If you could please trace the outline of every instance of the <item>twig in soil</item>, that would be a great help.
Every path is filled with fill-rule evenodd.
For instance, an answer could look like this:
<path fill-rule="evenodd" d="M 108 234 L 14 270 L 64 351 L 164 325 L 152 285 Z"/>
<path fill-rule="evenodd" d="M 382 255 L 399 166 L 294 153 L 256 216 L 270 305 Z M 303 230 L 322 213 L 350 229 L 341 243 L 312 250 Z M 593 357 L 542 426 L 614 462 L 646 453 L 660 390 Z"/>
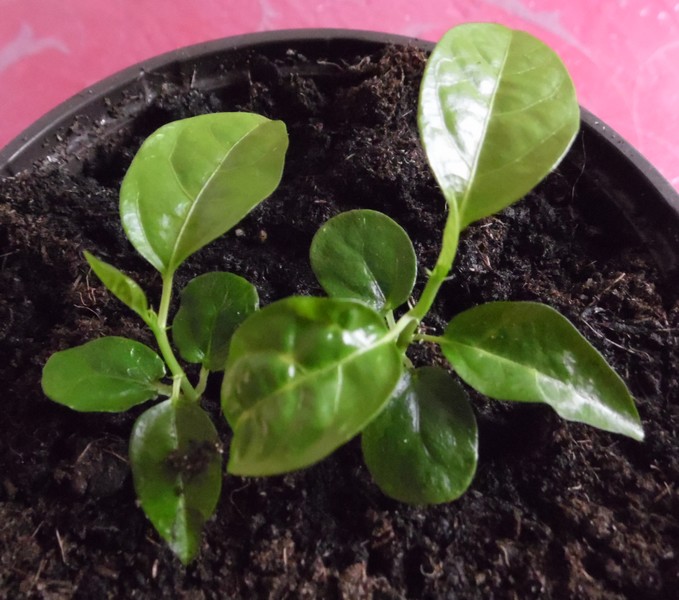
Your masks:
<path fill-rule="evenodd" d="M 123 456 L 117 453 L 112 450 L 104 448 L 102 451 L 116 458 L 125 464 L 129 464 L 129 460 Z"/>
<path fill-rule="evenodd" d="M 439 562 L 435 563 L 430 563 L 431 570 L 427 571 L 422 563 L 419 567 L 420 572 L 426 579 L 437 579 L 442 576 L 443 570 L 442 563 Z"/>
<path fill-rule="evenodd" d="M 101 320 L 101 315 L 96 311 L 89 307 L 84 305 L 85 304 L 73 304 L 74 308 L 78 308 L 86 310 L 90 312 L 99 319 Z M 82 295 L 80 295 L 81 299 L 81 303 L 82 301 Z"/>
<path fill-rule="evenodd" d="M 55 529 L 56 536 L 61 555 L 62 561 L 64 565 L 69 566 L 66 558 L 66 554 L 63 540 L 58 530 L 59 529 Z"/>
<path fill-rule="evenodd" d="M 583 323 L 598 337 L 604 340 L 611 345 L 620 349 L 628 353 L 638 356 L 645 356 L 650 358 L 647 353 L 631 348 L 626 347 L 608 338 L 605 334 L 598 330 L 586 320 L 583 319 Z"/>
<path fill-rule="evenodd" d="M 251 481 L 247 481 L 243 486 L 232 491 L 229 497 L 230 502 L 242 518 L 246 518 L 245 517 L 235 502 L 233 498 L 235 494 L 245 489 L 251 485 Z"/>
<path fill-rule="evenodd" d="M 45 521 L 44 520 L 39 523 L 39 524 L 33 532 L 30 537 L 33 539 L 35 538 L 39 531 L 42 527 Z"/>
<path fill-rule="evenodd" d="M 88 443 L 84 449 L 77 458 L 75 462 L 76 466 L 80 462 L 89 451 L 94 442 L 94 440 Z"/>
<path fill-rule="evenodd" d="M 40 562 L 37 570 L 29 587 L 25 592 L 29 592 L 35 587 L 39 580 L 42 572 L 46 563 L 46 559 L 42 559 Z"/>
<path fill-rule="evenodd" d="M 496 543 L 497 547 L 501 550 L 504 560 L 505 566 L 509 567 L 509 555 L 505 545 L 498 541 Z"/>
<path fill-rule="evenodd" d="M 601 298 L 620 282 L 625 279 L 626 275 L 625 273 L 622 273 L 605 288 L 602 291 L 595 295 L 587 306 L 591 306 L 599 302 Z"/>

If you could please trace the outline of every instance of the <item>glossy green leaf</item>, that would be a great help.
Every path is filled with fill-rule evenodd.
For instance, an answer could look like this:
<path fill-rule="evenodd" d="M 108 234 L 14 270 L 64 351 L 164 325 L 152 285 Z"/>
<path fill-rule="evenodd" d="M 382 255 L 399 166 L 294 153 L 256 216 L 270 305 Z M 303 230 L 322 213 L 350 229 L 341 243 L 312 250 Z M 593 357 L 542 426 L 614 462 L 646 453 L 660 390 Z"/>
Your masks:
<path fill-rule="evenodd" d="M 178 403 L 175 407 L 170 399 L 149 409 L 138 418 L 132 431 L 129 454 L 136 492 L 142 507 L 158 532 L 184 564 L 190 562 L 199 552 L 202 527 L 214 512 L 220 495 L 222 482 L 220 445 L 217 433 L 207 413 L 196 404 Z"/>
<path fill-rule="evenodd" d="M 219 113 L 194 117 L 164 125 L 146 140 L 135 157 L 123 181 L 120 197 L 121 217 L 126 234 L 138 252 L 163 274 L 171 274 L 190 255 L 227 231 L 276 189 L 281 177 L 288 140 L 285 124 L 250 113 Z"/>
<path fill-rule="evenodd" d="M 120 337 L 104 337 L 52 355 L 43 369 L 42 382 L 43 391 L 50 399 L 78 411 L 109 412 L 123 411 L 158 396 L 158 384 L 165 374 L 164 362 L 152 349 L 136 341 Z"/>
<path fill-rule="evenodd" d="M 465 392 L 443 369 L 432 367 L 426 367 L 404 374 L 386 408 L 367 426 L 362 435 L 362 445 L 365 461 L 375 481 L 386 494 L 400 501 L 416 504 L 431 504 L 451 501 L 463 494 L 470 485 L 476 469 L 478 450 L 478 437 L 475 417 Z"/>
<path fill-rule="evenodd" d="M 269 305 L 246 320 L 233 336 L 222 391 L 222 409 L 234 432 L 228 468 L 231 473 L 254 476 L 278 474 L 306 467 L 320 460 L 361 431 L 386 403 L 401 374 L 402 356 L 380 315 L 362 303 L 350 300 L 306 297 L 293 297 Z"/>
<path fill-rule="evenodd" d="M 312 268 L 321 285 L 330 296 L 341 298 L 353 298 L 365 302 L 376 310 L 381 311 L 396 308 L 407 301 L 415 283 L 417 261 L 412 244 L 407 234 L 395 221 L 383 214 L 372 210 L 353 210 L 338 215 L 329 220 L 318 230 L 312 242 L 310 254 Z"/>
<path fill-rule="evenodd" d="M 96 275 L 111 293 L 139 315 L 146 323 L 151 318 L 147 298 L 145 293 L 139 285 L 132 279 L 113 266 L 97 258 L 85 250 L 84 254 L 88 263 Z"/>
<path fill-rule="evenodd" d="M 546 305 L 527 302 L 495 302 L 478 306 L 455 317 L 447 328 L 441 345 L 444 353 L 462 379 L 480 392 L 495 399 L 529 402 L 541 402 L 552 406 L 561 417 L 641 440 L 644 434 L 634 402 L 624 383 L 603 358 L 585 339 L 568 320 Z"/>
<path fill-rule="evenodd" d="M 213 272 L 196 277 L 185 287 L 181 294 L 180 307 L 173 324 L 173 338 L 183 358 L 188 362 L 199 363 L 211 371 L 219 371 L 224 369 L 231 338 L 235 330 L 245 319 L 258 308 L 258 295 L 255 287 L 242 277 L 227 272 Z"/>
<path fill-rule="evenodd" d="M 465 24 L 450 30 L 438 43 L 427 64 L 420 91 L 419 122 L 421 137 L 430 165 L 452 209 L 457 209 L 460 229 L 472 222 L 497 212 L 525 195 L 558 164 L 574 139 L 579 126 L 579 110 L 573 84 L 565 67 L 557 55 L 540 41 L 526 33 L 495 24 Z"/>

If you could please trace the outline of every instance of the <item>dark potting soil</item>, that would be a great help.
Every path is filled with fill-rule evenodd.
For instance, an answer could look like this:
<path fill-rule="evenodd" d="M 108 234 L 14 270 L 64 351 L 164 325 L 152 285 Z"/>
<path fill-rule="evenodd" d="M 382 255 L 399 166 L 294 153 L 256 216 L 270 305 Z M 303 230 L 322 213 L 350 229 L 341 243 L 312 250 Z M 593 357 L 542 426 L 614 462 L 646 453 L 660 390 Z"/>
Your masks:
<path fill-rule="evenodd" d="M 419 254 L 421 291 L 425 269 L 435 263 L 445 208 L 418 144 L 415 120 L 417 88 L 425 57 L 415 49 L 391 49 L 332 69 L 331 76 L 316 78 L 284 74 L 283 66 L 305 59 L 292 51 L 278 61 L 249 57 L 251 85 L 229 95 L 192 90 L 190 81 L 168 81 L 148 76 L 152 91 L 140 116 L 89 152 L 70 157 L 66 141 L 56 153 L 62 158 L 0 183 L 0 598 L 67 598 L 672 598 L 679 588 L 679 396 L 675 368 L 679 362 L 677 289 L 662 279 L 642 244 L 595 189 L 578 185 L 587 165 L 577 140 L 570 158 L 526 199 L 472 227 L 464 235 L 456 268 L 425 325 L 436 333 L 458 311 L 489 300 L 541 300 L 562 311 L 616 368 L 635 395 L 648 438 L 643 444 L 558 419 L 548 407 L 494 402 L 471 393 L 480 428 L 480 464 L 470 491 L 455 503 L 426 508 L 401 505 L 380 493 L 364 467 L 357 439 L 306 471 L 262 480 L 226 476 L 217 515 L 207 525 L 199 558 L 186 569 L 172 556 L 136 504 L 127 458 L 127 439 L 139 409 L 123 414 L 79 414 L 47 401 L 40 389 L 41 368 L 53 352 L 105 335 L 123 335 L 153 344 L 137 317 L 109 295 L 88 269 L 81 252 L 88 249 L 132 275 L 157 297 L 159 278 L 125 241 L 117 211 L 117 190 L 128 163 L 144 137 L 165 122 L 195 114 L 223 110 L 249 110 L 287 121 L 291 147 L 281 188 L 231 232 L 190 259 L 178 274 L 179 288 L 197 273 L 228 269 L 255 283 L 264 304 L 291 294 L 321 294 L 309 268 L 307 254 L 312 235 L 327 218 L 343 210 L 364 206 L 389 213 L 408 231 Z M 211 379 L 204 405 L 212 413 L 227 452 L 230 432 L 218 409 L 219 380 Z M 424 344 L 411 352 L 416 364 L 445 362 L 434 349 Z M 64 135 L 97 135 L 97 125 L 82 120 Z"/>

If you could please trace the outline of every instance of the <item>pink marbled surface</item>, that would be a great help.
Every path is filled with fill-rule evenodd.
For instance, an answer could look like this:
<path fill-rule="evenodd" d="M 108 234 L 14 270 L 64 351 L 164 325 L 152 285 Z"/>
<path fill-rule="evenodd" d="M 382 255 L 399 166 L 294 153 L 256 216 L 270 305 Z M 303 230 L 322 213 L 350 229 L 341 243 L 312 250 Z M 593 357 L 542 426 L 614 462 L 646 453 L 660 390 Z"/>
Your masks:
<path fill-rule="evenodd" d="M 78 91 L 119 70 L 146 58 L 183 46 L 217 38 L 256 31 L 307 27 L 337 27 L 385 31 L 434 40 L 453 25 L 468 21 L 493 21 L 532 32 L 555 48 L 566 62 L 575 80 L 581 104 L 592 111 L 634 145 L 679 189 L 679 1 L 659 0 L 443 0 L 173 0 L 162 2 L 154 0 L 0 0 L 0 148 L 37 118 Z"/>

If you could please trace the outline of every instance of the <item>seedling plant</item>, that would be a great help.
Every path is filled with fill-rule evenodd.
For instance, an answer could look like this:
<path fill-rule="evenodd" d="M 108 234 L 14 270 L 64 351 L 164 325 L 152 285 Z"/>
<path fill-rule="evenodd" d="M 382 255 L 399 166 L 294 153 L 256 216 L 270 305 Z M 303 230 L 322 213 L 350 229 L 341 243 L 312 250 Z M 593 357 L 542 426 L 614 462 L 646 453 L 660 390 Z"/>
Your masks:
<path fill-rule="evenodd" d="M 439 336 L 422 333 L 422 324 L 453 265 L 461 232 L 470 224 L 494 214 L 524 196 L 560 162 L 578 132 L 579 110 L 572 81 L 555 53 L 528 34 L 492 24 L 466 24 L 447 32 L 430 55 L 421 84 L 418 118 L 421 142 L 448 209 L 439 255 L 416 302 L 409 303 L 416 282 L 417 261 L 407 233 L 389 217 L 376 211 L 356 210 L 337 215 L 324 224 L 311 242 L 310 264 L 328 297 L 289 297 L 258 310 L 257 290 L 241 277 L 228 273 L 206 273 L 185 286 L 170 329 L 169 318 L 174 273 L 186 258 L 227 231 L 274 190 L 280 181 L 288 140 L 284 124 L 254 114 L 225 113 L 195 117 L 164 126 L 144 142 L 122 183 L 120 205 L 123 227 L 132 244 L 161 274 L 163 285 L 157 312 L 139 285 L 116 268 L 86 253 L 88 264 L 110 291 L 139 315 L 153 332 L 159 352 L 130 339 L 109 336 L 52 355 L 43 372 L 43 390 L 53 400 L 82 411 L 121 411 L 162 396 L 166 398 L 140 415 L 133 428 L 129 453 L 137 496 L 152 524 L 185 564 L 198 553 L 202 526 L 215 510 L 221 489 L 222 462 L 217 431 L 200 403 L 209 373 L 224 370 L 221 393 L 222 411 L 233 431 L 226 471 L 241 476 L 275 475 L 309 467 L 360 433 L 365 463 L 379 487 L 394 499 L 417 504 L 443 503 L 459 497 L 471 484 L 478 459 L 477 427 L 467 393 L 447 369 L 431 366 L 415 368 L 407 356 L 411 344 L 437 343 L 456 375 L 471 387 L 496 400 L 549 404 L 561 417 L 641 440 L 644 435 L 632 397 L 620 378 L 569 321 L 548 306 L 530 302 L 497 302 L 476 306 L 455 316 Z M 192 384 L 175 355 L 168 330 L 183 361 L 200 364 L 199 380 Z"/>

